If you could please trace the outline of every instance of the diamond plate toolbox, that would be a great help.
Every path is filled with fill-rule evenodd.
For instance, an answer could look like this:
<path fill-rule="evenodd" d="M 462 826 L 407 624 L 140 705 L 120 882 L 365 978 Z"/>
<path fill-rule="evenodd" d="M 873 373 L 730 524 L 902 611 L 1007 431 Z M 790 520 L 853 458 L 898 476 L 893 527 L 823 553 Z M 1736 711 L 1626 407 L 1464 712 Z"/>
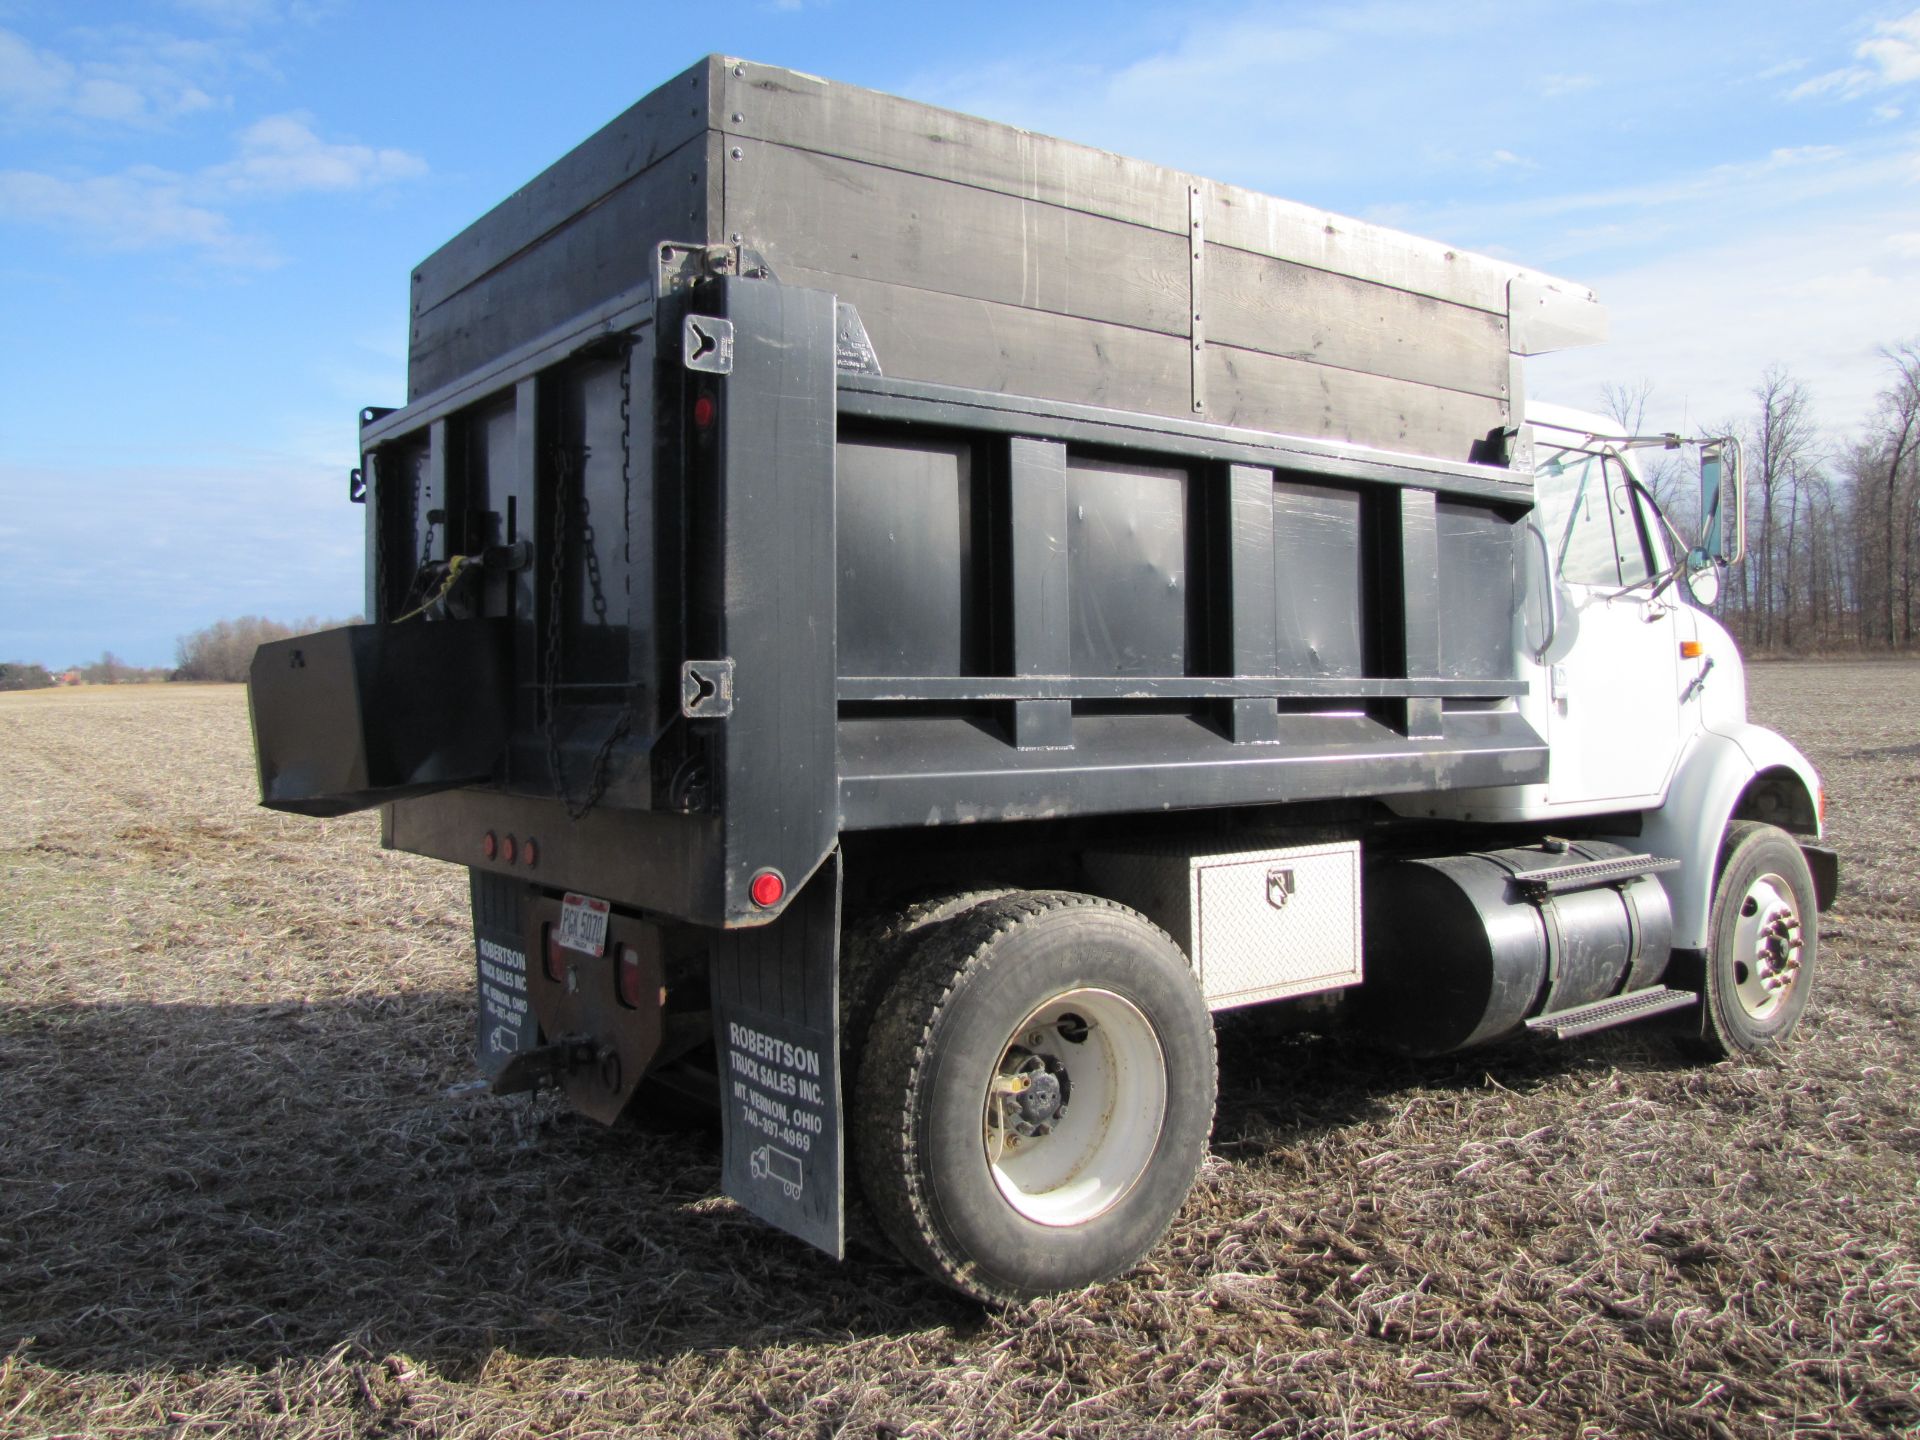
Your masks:
<path fill-rule="evenodd" d="M 1091 878 L 1102 893 L 1137 908 L 1167 931 L 1190 957 L 1210 1009 L 1217 1010 L 1354 985 L 1362 980 L 1359 842 L 1347 841 L 1221 854 L 1193 854 L 1172 850 L 1093 851 L 1084 858 Z"/>

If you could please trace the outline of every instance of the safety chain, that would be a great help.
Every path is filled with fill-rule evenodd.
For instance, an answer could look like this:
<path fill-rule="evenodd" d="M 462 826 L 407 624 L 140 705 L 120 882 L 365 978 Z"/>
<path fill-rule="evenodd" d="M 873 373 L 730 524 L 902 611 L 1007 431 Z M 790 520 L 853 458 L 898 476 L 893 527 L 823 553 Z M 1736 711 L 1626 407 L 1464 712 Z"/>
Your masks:
<path fill-rule="evenodd" d="M 595 753 L 584 799 L 574 801 L 564 775 L 557 733 L 558 683 L 561 649 L 567 517 L 571 514 L 571 481 L 576 478 L 576 450 L 583 461 L 590 450 L 561 444 L 554 447 L 554 526 L 544 681 L 546 751 L 555 794 L 562 802 L 570 819 L 579 820 L 597 804 L 607 788 L 609 759 L 616 745 L 630 733 L 634 716 L 630 697 Z M 590 590 L 590 604 L 596 621 L 604 626 L 607 613 L 591 517 L 583 483 L 580 496 L 584 558 Z M 623 490 L 631 491 L 631 448 L 628 433 L 631 410 L 631 343 L 622 350 L 620 364 L 620 404 Z"/>
<path fill-rule="evenodd" d="M 377 623 L 388 598 L 387 522 L 384 510 L 385 489 L 380 482 L 380 453 L 376 451 L 363 459 L 369 481 L 368 512 L 373 534 L 374 570 L 373 611 L 367 618 Z"/>
<path fill-rule="evenodd" d="M 423 494 L 425 483 L 423 476 L 416 471 L 413 492 L 413 518 L 420 526 L 422 539 L 421 554 L 400 607 L 405 613 L 402 618 L 411 618 L 433 602 L 428 596 L 431 583 L 428 568 L 432 562 L 433 523 L 428 505 L 431 498 Z"/>

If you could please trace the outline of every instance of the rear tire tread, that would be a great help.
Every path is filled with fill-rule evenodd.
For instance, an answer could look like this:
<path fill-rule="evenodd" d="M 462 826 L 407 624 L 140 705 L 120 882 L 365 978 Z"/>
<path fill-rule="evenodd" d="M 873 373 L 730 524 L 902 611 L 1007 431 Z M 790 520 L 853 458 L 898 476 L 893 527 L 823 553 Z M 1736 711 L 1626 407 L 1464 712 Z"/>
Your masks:
<path fill-rule="evenodd" d="M 1069 892 L 1006 892 L 942 919 L 902 961 L 900 979 L 876 1009 L 856 1097 L 852 1138 L 862 1177 L 879 1171 L 886 1182 L 863 1185 L 872 1215 L 903 1256 L 940 1281 L 976 1299 L 996 1304 L 1032 1298 L 1032 1293 L 994 1285 L 948 1243 L 918 1172 L 916 1121 L 935 1033 L 981 959 L 1018 926 L 1048 912 L 1072 911 L 1120 913 L 1150 929 L 1177 951 L 1165 932 L 1130 907 L 1099 897 Z M 1217 1063 L 1212 1028 L 1206 1027 L 1208 1074 Z"/>

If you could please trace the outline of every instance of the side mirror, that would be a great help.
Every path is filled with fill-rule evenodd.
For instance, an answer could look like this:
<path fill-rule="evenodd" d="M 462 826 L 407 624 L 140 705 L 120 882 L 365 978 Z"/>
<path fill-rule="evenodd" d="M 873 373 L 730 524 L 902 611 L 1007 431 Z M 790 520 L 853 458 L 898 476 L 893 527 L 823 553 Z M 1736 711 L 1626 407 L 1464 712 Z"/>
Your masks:
<path fill-rule="evenodd" d="M 1745 551 L 1744 470 L 1739 442 L 1731 437 L 1702 445 L 1700 481 L 1702 529 L 1700 545 L 1688 555 L 1689 570 L 1703 570 L 1715 565 L 1731 565 L 1739 562 Z"/>
<path fill-rule="evenodd" d="M 1689 594 L 1698 607 L 1710 610 L 1717 601 L 1721 586 L 1718 566 L 1709 563 L 1698 569 L 1690 569 L 1684 579 Z"/>

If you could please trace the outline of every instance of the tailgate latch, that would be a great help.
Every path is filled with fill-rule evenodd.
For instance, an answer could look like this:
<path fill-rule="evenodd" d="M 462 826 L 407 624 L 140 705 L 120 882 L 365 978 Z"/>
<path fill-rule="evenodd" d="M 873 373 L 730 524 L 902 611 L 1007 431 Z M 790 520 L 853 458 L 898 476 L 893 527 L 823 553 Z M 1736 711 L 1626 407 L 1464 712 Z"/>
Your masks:
<path fill-rule="evenodd" d="M 689 719 L 725 719 L 732 713 L 734 692 L 734 663 L 730 658 L 710 660 L 688 660 L 682 666 L 681 707 L 682 715 Z"/>

